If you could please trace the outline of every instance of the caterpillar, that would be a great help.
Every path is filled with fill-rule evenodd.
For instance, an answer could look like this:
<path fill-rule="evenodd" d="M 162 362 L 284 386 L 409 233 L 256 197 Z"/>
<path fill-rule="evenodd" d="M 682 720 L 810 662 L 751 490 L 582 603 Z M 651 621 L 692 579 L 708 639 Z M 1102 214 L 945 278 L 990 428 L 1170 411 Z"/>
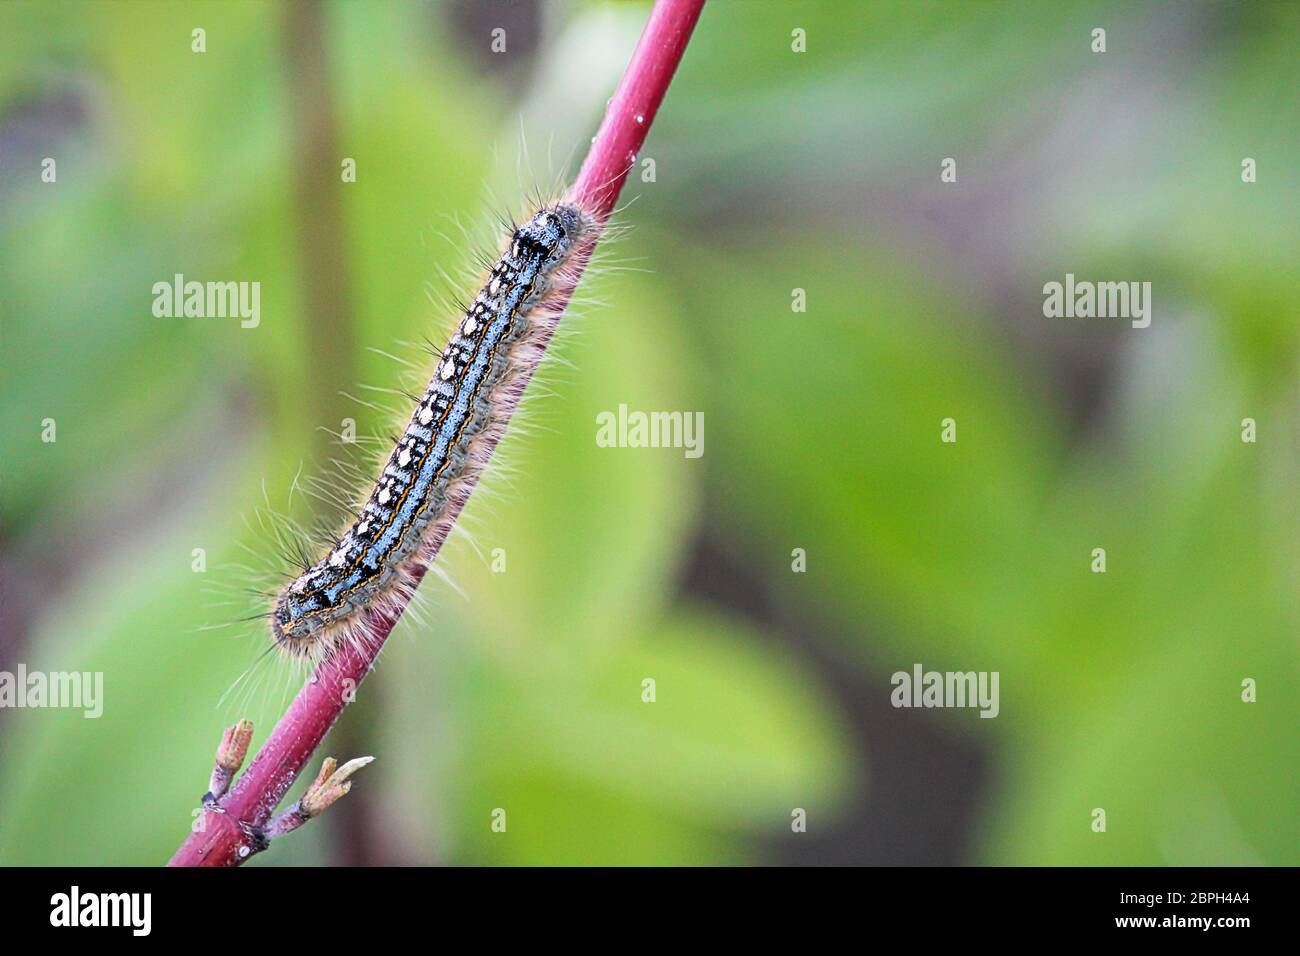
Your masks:
<path fill-rule="evenodd" d="M 347 528 L 319 558 L 280 590 L 270 613 L 270 629 L 275 644 L 290 657 L 320 662 L 345 642 L 364 638 L 364 617 L 400 596 L 408 598 L 481 474 L 553 332 L 598 233 L 596 220 L 575 204 L 563 202 L 543 206 L 523 224 L 512 228 L 506 247 L 449 338 L 429 382 L 386 461 L 370 493 Z"/>

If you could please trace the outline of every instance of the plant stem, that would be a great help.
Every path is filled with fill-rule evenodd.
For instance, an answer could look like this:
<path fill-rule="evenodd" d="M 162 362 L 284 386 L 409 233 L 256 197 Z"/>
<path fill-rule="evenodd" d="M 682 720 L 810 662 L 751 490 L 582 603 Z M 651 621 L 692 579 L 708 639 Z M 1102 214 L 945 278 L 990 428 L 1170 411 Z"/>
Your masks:
<path fill-rule="evenodd" d="M 172 866 L 231 866 L 240 864 L 260 848 L 252 828 L 262 829 L 369 672 L 403 608 L 384 614 L 374 614 L 365 621 L 371 639 L 348 643 L 320 666 L 302 689 L 231 791 L 203 814 L 201 827 L 187 838 L 168 863 Z M 704 0 L 657 0 L 644 30 L 569 196 L 602 222 L 609 216 L 661 103 L 703 7 Z M 433 540 L 431 553 L 436 554 L 444 540 Z M 418 568 L 414 576 L 418 582 L 426 569 Z"/>
<path fill-rule="evenodd" d="M 704 4 L 704 0 L 657 0 L 622 79 L 607 107 L 605 117 L 569 195 L 602 220 L 612 212 L 627 176 L 640 150 L 686 47 Z"/>

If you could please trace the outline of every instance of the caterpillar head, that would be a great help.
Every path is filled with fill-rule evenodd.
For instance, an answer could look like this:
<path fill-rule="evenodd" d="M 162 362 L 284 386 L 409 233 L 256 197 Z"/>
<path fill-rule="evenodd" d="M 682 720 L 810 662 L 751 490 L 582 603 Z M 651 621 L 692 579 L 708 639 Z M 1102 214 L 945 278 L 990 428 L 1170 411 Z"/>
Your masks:
<path fill-rule="evenodd" d="M 321 626 L 320 615 L 323 603 L 318 592 L 313 593 L 313 579 L 318 569 L 312 569 L 297 578 L 281 591 L 276 600 L 270 622 L 273 639 L 281 649 L 294 656 L 298 656 L 312 641 L 313 632 Z"/>

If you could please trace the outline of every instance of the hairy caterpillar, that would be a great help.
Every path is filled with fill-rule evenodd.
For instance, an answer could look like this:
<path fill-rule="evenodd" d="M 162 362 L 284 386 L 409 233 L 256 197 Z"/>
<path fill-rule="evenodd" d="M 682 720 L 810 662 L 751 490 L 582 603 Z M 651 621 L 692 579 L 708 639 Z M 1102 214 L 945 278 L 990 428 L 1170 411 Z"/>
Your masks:
<path fill-rule="evenodd" d="M 365 614 L 415 586 L 419 573 L 450 527 L 502 433 L 553 331 L 598 232 L 596 220 L 572 203 L 545 206 L 512 232 L 508 245 L 450 337 L 434 373 L 363 506 L 333 546 L 279 592 L 269 617 L 274 642 L 292 657 L 319 661 L 344 642 L 362 637 Z"/>

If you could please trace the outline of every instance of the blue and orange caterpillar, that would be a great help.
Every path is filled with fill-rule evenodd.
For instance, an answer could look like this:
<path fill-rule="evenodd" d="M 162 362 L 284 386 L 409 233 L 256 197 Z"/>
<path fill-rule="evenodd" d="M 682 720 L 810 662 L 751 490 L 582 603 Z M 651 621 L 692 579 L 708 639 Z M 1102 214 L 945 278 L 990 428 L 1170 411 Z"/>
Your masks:
<path fill-rule="evenodd" d="M 448 341 L 430 381 L 366 501 L 351 524 L 323 556 L 280 591 L 271 614 L 271 631 L 277 645 L 293 657 L 319 662 L 346 640 L 365 640 L 365 616 L 409 599 L 423 568 L 439 548 L 499 440 L 553 332 L 598 232 L 595 221 L 574 204 L 558 203 L 544 207 L 512 232 L 509 243 Z"/>

